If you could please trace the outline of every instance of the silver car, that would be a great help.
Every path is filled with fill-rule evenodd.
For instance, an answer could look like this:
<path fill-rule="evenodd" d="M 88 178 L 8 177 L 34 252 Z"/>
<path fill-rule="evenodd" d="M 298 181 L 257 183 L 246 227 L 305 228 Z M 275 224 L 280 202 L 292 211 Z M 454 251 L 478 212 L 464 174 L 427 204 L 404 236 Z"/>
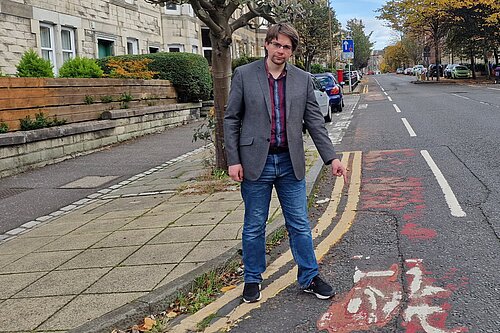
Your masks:
<path fill-rule="evenodd" d="M 329 101 L 329 97 L 325 90 L 325 89 L 321 84 L 317 78 L 312 75 L 311 76 L 313 83 L 314 92 L 318 103 L 322 113 L 325 120 L 325 122 L 331 122 L 331 110 Z"/>

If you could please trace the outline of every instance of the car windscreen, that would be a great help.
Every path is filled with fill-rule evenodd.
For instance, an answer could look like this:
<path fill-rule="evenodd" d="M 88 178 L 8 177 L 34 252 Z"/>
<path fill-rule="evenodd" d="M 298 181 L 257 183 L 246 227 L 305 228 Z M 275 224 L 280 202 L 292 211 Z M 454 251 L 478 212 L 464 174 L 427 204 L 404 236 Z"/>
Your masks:
<path fill-rule="evenodd" d="M 457 70 L 468 70 L 468 68 L 464 66 L 455 66 L 454 68 Z"/>
<path fill-rule="evenodd" d="M 330 86 L 334 84 L 333 80 L 329 77 L 318 77 L 316 78 L 320 81 L 321 85 L 327 87 L 325 86 Z"/>

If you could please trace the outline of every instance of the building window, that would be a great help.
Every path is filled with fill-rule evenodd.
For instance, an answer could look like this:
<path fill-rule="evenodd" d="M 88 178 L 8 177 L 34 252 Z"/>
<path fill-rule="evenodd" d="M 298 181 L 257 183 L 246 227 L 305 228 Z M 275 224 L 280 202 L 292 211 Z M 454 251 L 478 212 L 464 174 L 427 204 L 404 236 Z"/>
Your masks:
<path fill-rule="evenodd" d="M 203 55 L 207 60 L 209 64 L 210 65 L 211 65 L 212 51 L 212 47 L 210 37 L 210 30 L 207 28 L 202 28 L 202 45 Z"/>
<path fill-rule="evenodd" d="M 184 52 L 184 46 L 180 44 L 171 44 L 167 46 L 169 47 L 168 48 L 169 52 Z"/>
<path fill-rule="evenodd" d="M 75 34 L 74 29 L 65 27 L 62 27 L 61 32 L 61 38 L 62 50 L 63 62 L 64 62 L 75 57 L 76 56 L 75 41 Z"/>
<path fill-rule="evenodd" d="M 158 53 L 160 50 L 160 48 L 158 47 L 150 46 L 149 49 L 149 53 Z"/>
<path fill-rule="evenodd" d="M 98 58 L 103 58 L 114 55 L 114 41 L 105 39 L 98 39 Z"/>
<path fill-rule="evenodd" d="M 133 38 L 127 38 L 127 54 L 139 54 L 139 42 L 137 39 Z"/>
<path fill-rule="evenodd" d="M 166 6 L 165 4 L 165 9 L 168 10 L 172 10 L 176 11 L 177 9 L 177 4 L 167 4 Z"/>
<path fill-rule="evenodd" d="M 44 59 L 49 60 L 52 65 L 56 68 L 54 44 L 54 29 L 52 25 L 44 24 L 40 24 L 40 41 L 42 56 Z"/>
<path fill-rule="evenodd" d="M 192 45 L 192 53 L 194 54 L 198 54 L 198 46 L 196 45 Z"/>

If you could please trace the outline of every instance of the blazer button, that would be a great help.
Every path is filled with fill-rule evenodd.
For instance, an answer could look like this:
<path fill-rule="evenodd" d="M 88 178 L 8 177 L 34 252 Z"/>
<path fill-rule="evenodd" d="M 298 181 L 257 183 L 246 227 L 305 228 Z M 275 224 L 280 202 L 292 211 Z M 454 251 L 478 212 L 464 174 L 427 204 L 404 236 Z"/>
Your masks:
<path fill-rule="evenodd" d="M 270 142 L 270 139 L 268 137 L 267 142 Z"/>

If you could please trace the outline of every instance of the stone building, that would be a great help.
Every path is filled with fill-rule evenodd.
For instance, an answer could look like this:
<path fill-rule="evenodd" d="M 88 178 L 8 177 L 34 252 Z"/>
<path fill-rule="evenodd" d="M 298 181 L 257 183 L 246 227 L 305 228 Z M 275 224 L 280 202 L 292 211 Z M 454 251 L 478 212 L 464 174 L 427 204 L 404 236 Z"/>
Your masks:
<path fill-rule="evenodd" d="M 162 51 L 171 52 L 188 52 L 204 55 L 210 62 L 211 48 L 209 31 L 195 15 L 190 5 L 172 5 L 164 7 L 154 6 L 142 0 L 52 0 L 0 0 L 0 70 L 3 74 L 14 75 L 18 64 L 24 52 L 32 48 L 54 65 L 55 75 L 66 59 L 77 56 L 97 58 L 113 55 L 153 53 Z M 255 56 L 263 56 L 263 34 L 255 21 L 256 30 L 247 27 L 237 30 L 233 36 L 234 42 L 232 46 L 233 57 L 238 57 L 244 54 Z"/>

